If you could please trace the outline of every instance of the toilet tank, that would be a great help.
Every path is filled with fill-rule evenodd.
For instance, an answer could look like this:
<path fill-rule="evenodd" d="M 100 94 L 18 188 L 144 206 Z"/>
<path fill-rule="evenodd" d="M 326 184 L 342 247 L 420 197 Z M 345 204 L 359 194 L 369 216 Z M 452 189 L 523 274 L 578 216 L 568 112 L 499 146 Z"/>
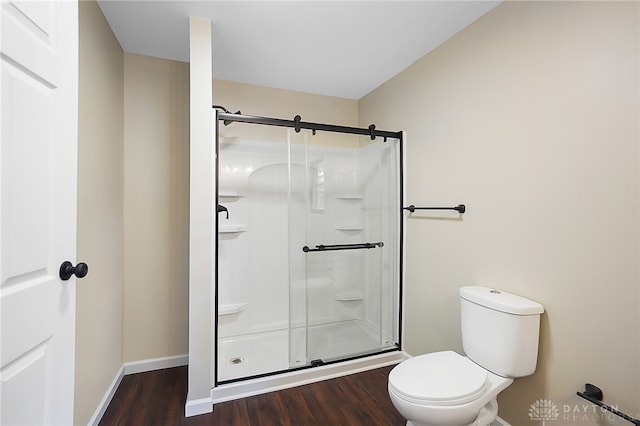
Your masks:
<path fill-rule="evenodd" d="M 461 308 L 461 325 L 463 348 L 467 357 L 486 369 L 502 377 L 518 378 L 534 374 L 537 364 L 540 318 L 544 310 L 541 304 L 522 297 L 490 288 L 477 286 L 468 286 L 460 288 Z"/>

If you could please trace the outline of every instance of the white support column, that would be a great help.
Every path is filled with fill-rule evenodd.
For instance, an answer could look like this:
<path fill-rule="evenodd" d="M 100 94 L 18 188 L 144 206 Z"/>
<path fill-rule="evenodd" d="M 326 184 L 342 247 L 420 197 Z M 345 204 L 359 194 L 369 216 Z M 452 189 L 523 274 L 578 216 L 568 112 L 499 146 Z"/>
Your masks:
<path fill-rule="evenodd" d="M 184 415 L 189 416 L 211 412 L 213 408 L 211 389 L 213 385 L 213 336 L 212 316 L 213 312 L 212 295 L 214 272 L 215 247 L 213 237 L 216 233 L 214 219 L 215 157 L 214 144 L 214 116 L 212 108 L 212 66 L 211 21 L 190 17 L 190 210 L 189 277 L 189 358 L 188 391 Z"/>

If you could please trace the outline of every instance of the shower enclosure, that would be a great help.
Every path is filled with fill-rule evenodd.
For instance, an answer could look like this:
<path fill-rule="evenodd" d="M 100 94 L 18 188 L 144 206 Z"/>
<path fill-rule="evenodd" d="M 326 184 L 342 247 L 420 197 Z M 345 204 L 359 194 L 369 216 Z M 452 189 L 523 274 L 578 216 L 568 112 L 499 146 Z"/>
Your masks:
<path fill-rule="evenodd" d="M 215 368 L 216 385 L 397 350 L 400 346 L 401 252 L 401 133 L 326 125 L 302 122 L 298 116 L 292 121 L 225 113 L 217 113 L 218 227 L 215 304 L 216 347 Z"/>

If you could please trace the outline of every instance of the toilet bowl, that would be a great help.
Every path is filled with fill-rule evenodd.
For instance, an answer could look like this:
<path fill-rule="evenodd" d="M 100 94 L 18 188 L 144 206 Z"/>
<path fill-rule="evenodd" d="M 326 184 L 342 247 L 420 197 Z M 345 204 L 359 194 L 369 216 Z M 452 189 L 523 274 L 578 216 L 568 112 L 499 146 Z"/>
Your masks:
<path fill-rule="evenodd" d="M 466 357 L 451 351 L 437 352 L 418 356 L 405 361 L 393 368 L 389 374 L 388 389 L 392 403 L 407 420 L 407 426 L 487 426 L 495 420 L 498 412 L 497 395 L 511 384 L 514 379 L 527 376 L 536 372 L 540 317 L 544 310 L 541 304 L 521 297 L 487 287 L 468 286 L 460 288 L 462 342 Z"/>
<path fill-rule="evenodd" d="M 442 351 L 414 357 L 396 366 L 389 374 L 388 387 L 390 398 L 395 407 L 407 420 L 407 426 L 485 426 L 491 423 L 497 416 L 496 396 L 513 382 L 513 379 L 498 376 L 484 369 L 469 359 L 451 351 Z"/>

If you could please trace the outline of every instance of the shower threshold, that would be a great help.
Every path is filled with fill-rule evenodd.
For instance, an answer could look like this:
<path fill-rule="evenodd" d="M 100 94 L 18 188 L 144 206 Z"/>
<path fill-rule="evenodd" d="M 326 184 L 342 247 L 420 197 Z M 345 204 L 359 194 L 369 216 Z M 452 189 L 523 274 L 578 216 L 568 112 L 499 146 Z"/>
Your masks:
<path fill-rule="evenodd" d="M 406 353 L 399 350 L 393 351 L 319 366 L 312 368 L 306 368 L 293 371 L 218 385 L 211 390 L 211 398 L 214 404 L 289 388 L 330 379 L 399 363 L 411 357 Z"/>

